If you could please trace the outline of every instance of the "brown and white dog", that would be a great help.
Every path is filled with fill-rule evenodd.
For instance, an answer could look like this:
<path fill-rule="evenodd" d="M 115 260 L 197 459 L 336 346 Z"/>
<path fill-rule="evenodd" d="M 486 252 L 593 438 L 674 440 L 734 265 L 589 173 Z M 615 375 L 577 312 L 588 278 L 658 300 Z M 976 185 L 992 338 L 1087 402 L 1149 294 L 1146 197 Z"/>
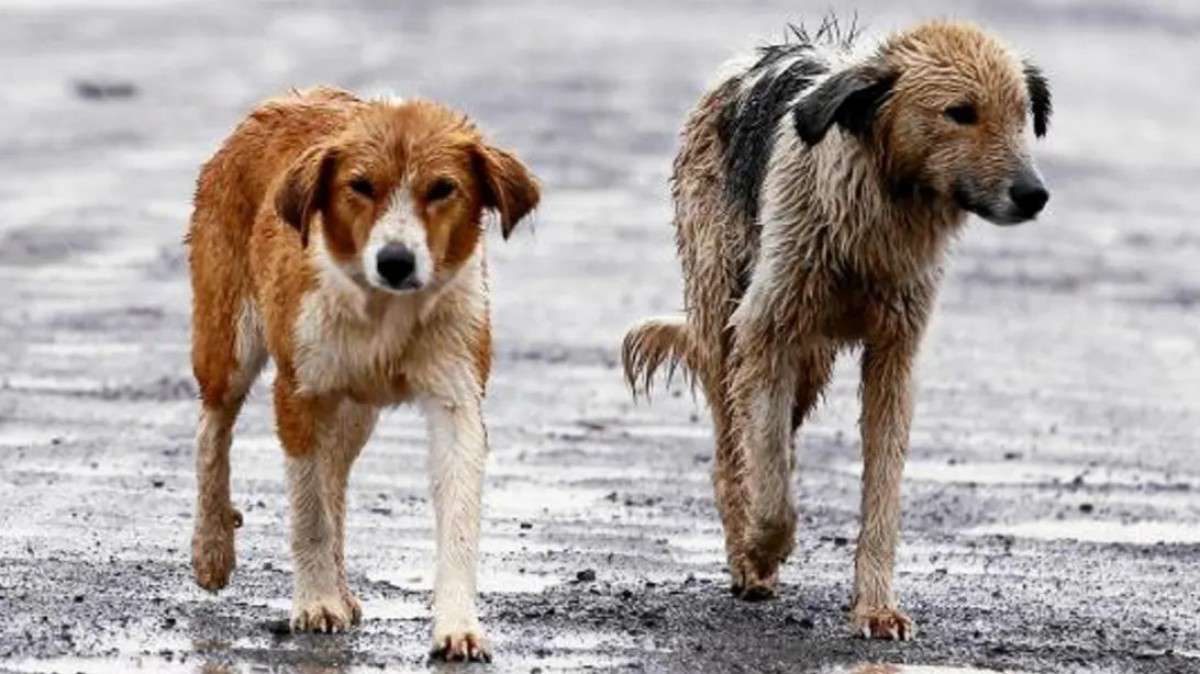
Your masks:
<path fill-rule="evenodd" d="M 862 636 L 907 639 L 915 633 L 913 623 L 899 608 L 892 584 L 900 520 L 900 486 L 912 415 L 911 375 L 917 350 L 935 300 L 946 247 L 970 212 L 1001 225 L 1035 218 L 1050 197 L 1030 157 L 1030 138 L 1045 134 L 1051 107 L 1048 85 L 1039 70 L 974 25 L 936 21 L 898 33 L 869 48 L 857 49 L 855 33 L 828 22 L 813 36 L 800 29 L 791 43 L 765 47 L 703 97 L 686 124 L 673 178 L 676 238 L 685 280 L 685 316 L 648 319 L 628 332 L 623 352 L 626 375 L 636 394 L 664 363 L 685 365 L 701 384 L 712 412 L 716 449 L 714 486 L 735 593 L 750 600 L 772 596 L 779 566 L 794 546 L 795 512 L 791 487 L 794 433 L 817 402 L 830 377 L 836 353 L 848 347 L 862 345 L 862 519 L 856 554 L 852 627 Z"/>
<path fill-rule="evenodd" d="M 229 457 L 233 424 L 248 390 L 270 355 L 276 366 L 274 401 L 278 434 L 286 455 L 295 573 L 291 627 L 296 630 L 341 631 L 360 620 L 362 607 L 348 586 L 344 560 L 345 495 L 350 467 L 371 433 L 381 407 L 415 401 L 428 421 L 429 459 L 437 541 L 433 639 L 435 652 L 449 658 L 488 659 L 490 649 L 478 622 L 475 601 L 482 479 L 487 450 L 481 404 L 490 367 L 491 342 L 482 219 L 485 209 L 497 211 L 505 236 L 539 201 L 539 188 L 527 168 L 511 154 L 490 145 L 464 116 L 430 101 L 361 100 L 339 89 L 319 88 L 264 102 L 243 121 L 200 173 L 188 238 L 193 292 L 193 367 L 203 400 L 197 440 L 198 501 L 193 542 L 193 565 L 197 584 L 213 592 L 225 586 L 235 565 L 234 532 L 243 519 L 231 503 Z"/>

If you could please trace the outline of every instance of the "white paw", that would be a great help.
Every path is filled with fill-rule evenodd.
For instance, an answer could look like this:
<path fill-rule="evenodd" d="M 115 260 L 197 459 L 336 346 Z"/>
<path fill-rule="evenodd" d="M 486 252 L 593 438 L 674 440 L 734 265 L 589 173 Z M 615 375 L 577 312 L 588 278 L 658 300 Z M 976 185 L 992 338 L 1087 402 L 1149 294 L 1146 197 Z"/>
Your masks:
<path fill-rule="evenodd" d="M 865 639 L 887 639 L 895 641 L 908 641 L 915 637 L 916 629 L 915 625 L 911 618 L 898 609 L 884 606 L 877 607 L 860 607 L 855 609 L 852 614 L 852 629 L 855 634 Z"/>
<path fill-rule="evenodd" d="M 433 633 L 433 641 L 430 656 L 434 658 L 449 661 L 491 662 L 491 647 L 477 620 L 473 616 L 461 618 L 436 618 Z"/>
<path fill-rule="evenodd" d="M 348 587 L 342 587 L 340 591 L 342 601 L 353 625 L 357 625 L 361 622 L 363 613 L 361 603 L 355 595 L 350 591 Z"/>
<path fill-rule="evenodd" d="M 290 625 L 293 632 L 311 631 L 315 632 L 334 633 L 346 631 L 352 626 L 354 618 L 349 608 L 339 595 L 334 595 L 327 597 L 322 597 L 306 600 L 296 600 L 293 606 L 290 621 Z"/>

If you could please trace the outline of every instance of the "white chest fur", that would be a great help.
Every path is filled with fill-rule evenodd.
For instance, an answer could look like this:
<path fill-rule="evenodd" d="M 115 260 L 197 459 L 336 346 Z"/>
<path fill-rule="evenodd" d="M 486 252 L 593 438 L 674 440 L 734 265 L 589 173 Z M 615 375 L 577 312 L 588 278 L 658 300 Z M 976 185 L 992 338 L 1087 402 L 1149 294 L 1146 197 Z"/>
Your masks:
<path fill-rule="evenodd" d="M 360 388 L 369 382 L 388 378 L 388 374 L 398 374 L 405 349 L 419 321 L 422 303 L 417 296 L 388 298 L 382 307 L 372 307 L 365 291 L 357 291 L 362 297 L 349 296 L 322 287 L 304 296 L 295 327 L 295 373 L 300 390 L 309 394 L 320 394 L 343 389 Z"/>
<path fill-rule="evenodd" d="M 391 387 L 403 378 L 410 367 L 422 367 L 421 363 L 408 363 L 414 357 L 427 357 L 430 349 L 413 347 L 423 333 L 441 333 L 423 329 L 450 309 L 468 309 L 485 301 L 480 295 L 482 290 L 481 265 L 479 252 L 452 276 L 434 280 L 426 290 L 414 293 L 397 294 L 368 289 L 356 282 L 324 253 L 315 254 L 319 269 L 317 287 L 303 296 L 294 328 L 294 368 L 298 387 L 304 394 L 317 395 L 341 391 L 359 392 L 372 398 L 386 398 L 394 392 Z"/>

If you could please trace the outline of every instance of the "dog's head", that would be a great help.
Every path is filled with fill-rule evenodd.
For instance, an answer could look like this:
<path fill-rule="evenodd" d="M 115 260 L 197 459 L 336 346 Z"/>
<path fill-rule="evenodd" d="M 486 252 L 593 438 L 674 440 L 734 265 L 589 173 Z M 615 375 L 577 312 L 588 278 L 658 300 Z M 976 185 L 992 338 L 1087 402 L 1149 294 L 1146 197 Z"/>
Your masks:
<path fill-rule="evenodd" d="M 794 114 L 799 136 L 810 145 L 818 143 L 835 123 L 864 140 L 879 155 L 880 165 L 898 195 L 933 195 L 998 224 L 1012 224 L 1035 218 L 1050 198 L 1030 153 L 1030 137 L 1045 135 L 1052 109 L 1048 81 L 1036 65 L 1016 59 L 1007 48 L 975 26 L 957 23 L 931 23 L 893 37 L 867 63 L 833 74 L 801 101 Z"/>
<path fill-rule="evenodd" d="M 299 231 L 302 242 L 308 246 L 314 216 L 320 215 L 321 242 L 338 268 L 369 287 L 397 293 L 418 291 L 452 275 L 475 252 L 481 233 L 484 210 L 497 212 L 505 239 L 540 200 L 537 180 L 513 154 L 488 144 L 465 117 L 431 101 L 379 102 L 364 105 L 344 131 L 308 150 L 291 165 L 276 192 L 276 210 L 281 218 Z"/>

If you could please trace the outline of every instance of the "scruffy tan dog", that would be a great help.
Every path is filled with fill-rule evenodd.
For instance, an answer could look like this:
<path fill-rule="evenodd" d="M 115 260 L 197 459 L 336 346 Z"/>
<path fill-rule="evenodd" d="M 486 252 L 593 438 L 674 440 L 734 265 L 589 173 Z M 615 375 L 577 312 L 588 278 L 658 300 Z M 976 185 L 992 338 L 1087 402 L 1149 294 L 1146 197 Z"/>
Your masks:
<path fill-rule="evenodd" d="M 900 517 L 900 485 L 912 415 L 911 376 L 915 355 L 937 293 L 945 249 L 970 212 L 1001 225 L 1035 218 L 1049 197 L 1030 158 L 1029 138 L 1044 135 L 1051 109 L 1048 85 L 1040 71 L 974 25 L 936 21 L 896 34 L 870 49 L 857 49 L 855 33 L 828 22 L 814 36 L 796 28 L 794 42 L 766 47 L 703 97 L 687 121 L 673 179 L 676 237 L 684 274 L 686 316 L 648 319 L 628 332 L 623 351 L 626 375 L 636 394 L 663 363 L 686 365 L 700 382 L 712 411 L 716 448 L 714 482 L 735 593 L 750 600 L 773 596 L 778 568 L 794 546 L 795 512 L 790 490 L 793 434 L 818 401 L 839 350 L 862 344 L 862 520 L 855 560 L 854 630 L 865 637 L 908 639 L 915 633 L 913 623 L 899 608 L 892 584 Z"/>
<path fill-rule="evenodd" d="M 296 630 L 341 631 L 360 620 L 362 608 L 348 586 L 344 560 L 345 495 L 350 467 L 370 435 L 381 407 L 415 401 L 428 419 L 429 459 L 437 543 L 433 634 L 434 652 L 449 658 L 488 659 L 490 649 L 478 623 L 475 602 L 482 477 L 487 451 L 481 404 L 490 367 L 491 341 L 481 217 L 486 208 L 498 212 L 505 236 L 540 200 L 536 181 L 514 156 L 487 143 L 466 117 L 430 101 L 361 100 L 344 91 L 320 88 L 263 103 L 242 122 L 201 172 L 188 236 L 193 294 L 193 368 L 203 398 L 197 442 L 198 501 L 193 542 L 193 567 L 198 584 L 213 592 L 225 586 L 235 565 L 234 532 L 243 519 L 231 503 L 229 454 L 233 424 L 249 388 L 270 355 L 275 363 L 274 399 L 278 433 L 287 457 L 295 580 L 291 627 Z"/>

